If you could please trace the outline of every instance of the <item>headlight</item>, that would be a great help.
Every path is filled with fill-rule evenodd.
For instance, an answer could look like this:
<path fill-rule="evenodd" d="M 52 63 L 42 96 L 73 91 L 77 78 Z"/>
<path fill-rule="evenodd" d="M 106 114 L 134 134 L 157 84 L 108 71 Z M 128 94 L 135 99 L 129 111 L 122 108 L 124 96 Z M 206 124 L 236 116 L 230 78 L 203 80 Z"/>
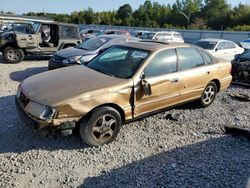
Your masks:
<path fill-rule="evenodd" d="M 83 64 L 90 61 L 95 57 L 96 57 L 96 54 L 92 55 L 90 55 L 82 56 L 80 59 L 80 63 Z"/>
<path fill-rule="evenodd" d="M 40 104 L 32 101 L 31 100 L 25 108 L 29 113 L 35 117 L 36 117 L 43 120 L 51 120 L 55 114 L 56 113 L 56 109 L 55 108 L 43 105 Z"/>
<path fill-rule="evenodd" d="M 49 107 L 47 106 L 44 110 L 40 116 L 40 119 L 48 120 L 47 119 L 49 120 L 52 119 L 56 112 L 56 109 L 51 107 Z"/>
<path fill-rule="evenodd" d="M 69 58 L 65 60 L 63 60 L 64 65 L 65 64 L 74 64 L 78 63 L 79 59 L 80 61 L 81 56 L 76 56 L 74 57 Z"/>
<path fill-rule="evenodd" d="M 18 89 L 16 95 L 17 98 L 20 98 L 21 89 L 19 84 Z"/>

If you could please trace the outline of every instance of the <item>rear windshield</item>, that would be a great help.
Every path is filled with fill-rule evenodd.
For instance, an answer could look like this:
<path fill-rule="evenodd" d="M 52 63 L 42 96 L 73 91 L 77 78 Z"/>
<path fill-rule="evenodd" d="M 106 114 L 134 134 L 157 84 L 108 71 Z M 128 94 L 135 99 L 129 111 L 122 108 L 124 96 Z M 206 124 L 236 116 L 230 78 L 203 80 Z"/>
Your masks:
<path fill-rule="evenodd" d="M 204 49 L 210 50 L 214 49 L 217 43 L 218 42 L 208 41 L 198 41 L 194 43 L 195 45 L 199 46 Z"/>
<path fill-rule="evenodd" d="M 110 40 L 112 38 L 104 37 L 97 37 L 89 39 L 88 40 L 82 43 L 75 47 L 77 48 L 90 51 L 96 50 L 102 46 Z"/>

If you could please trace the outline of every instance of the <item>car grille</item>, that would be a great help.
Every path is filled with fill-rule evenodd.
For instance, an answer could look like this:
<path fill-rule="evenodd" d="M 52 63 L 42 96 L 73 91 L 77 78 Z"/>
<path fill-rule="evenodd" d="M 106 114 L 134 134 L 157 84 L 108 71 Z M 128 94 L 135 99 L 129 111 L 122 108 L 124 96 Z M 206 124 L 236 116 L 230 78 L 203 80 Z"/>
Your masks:
<path fill-rule="evenodd" d="M 21 91 L 20 95 L 19 100 L 21 104 L 25 107 L 27 106 L 30 101 Z"/>

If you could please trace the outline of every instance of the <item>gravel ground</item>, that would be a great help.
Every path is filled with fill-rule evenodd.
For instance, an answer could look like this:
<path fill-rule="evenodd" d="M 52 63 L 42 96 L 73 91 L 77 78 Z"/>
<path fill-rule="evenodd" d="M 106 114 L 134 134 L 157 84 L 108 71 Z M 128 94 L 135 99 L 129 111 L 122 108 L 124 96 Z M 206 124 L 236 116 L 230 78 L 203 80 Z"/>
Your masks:
<path fill-rule="evenodd" d="M 0 187 L 160 187 L 244 187 L 250 175 L 250 139 L 225 135 L 222 128 L 225 125 L 235 125 L 245 127 L 250 127 L 250 103 L 237 101 L 228 96 L 229 93 L 238 92 L 249 94 L 250 89 L 233 86 L 226 91 L 219 94 L 215 102 L 209 107 L 205 109 L 196 108 L 193 104 L 188 104 L 123 126 L 117 140 L 110 144 L 102 147 L 90 148 L 83 144 L 77 133 L 67 137 L 43 138 L 34 133 L 20 121 L 16 113 L 14 97 L 18 83 L 27 77 L 47 70 L 47 59 L 36 61 L 31 59 L 18 64 L 6 64 L 0 63 L 0 154 Z M 169 118 L 172 114 L 173 119 Z M 3 62 L 2 56 L 0 62 Z"/>

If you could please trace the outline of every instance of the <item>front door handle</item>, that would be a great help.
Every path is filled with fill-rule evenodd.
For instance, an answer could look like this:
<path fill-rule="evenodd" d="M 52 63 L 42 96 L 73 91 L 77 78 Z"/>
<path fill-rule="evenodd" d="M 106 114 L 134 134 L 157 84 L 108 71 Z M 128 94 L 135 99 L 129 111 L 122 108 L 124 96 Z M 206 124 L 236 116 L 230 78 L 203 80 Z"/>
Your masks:
<path fill-rule="evenodd" d="M 209 71 L 207 71 L 206 74 L 211 74 L 211 72 Z"/>
<path fill-rule="evenodd" d="M 170 83 L 175 83 L 179 82 L 180 79 L 179 78 L 175 78 L 170 80 L 172 82 Z"/>

